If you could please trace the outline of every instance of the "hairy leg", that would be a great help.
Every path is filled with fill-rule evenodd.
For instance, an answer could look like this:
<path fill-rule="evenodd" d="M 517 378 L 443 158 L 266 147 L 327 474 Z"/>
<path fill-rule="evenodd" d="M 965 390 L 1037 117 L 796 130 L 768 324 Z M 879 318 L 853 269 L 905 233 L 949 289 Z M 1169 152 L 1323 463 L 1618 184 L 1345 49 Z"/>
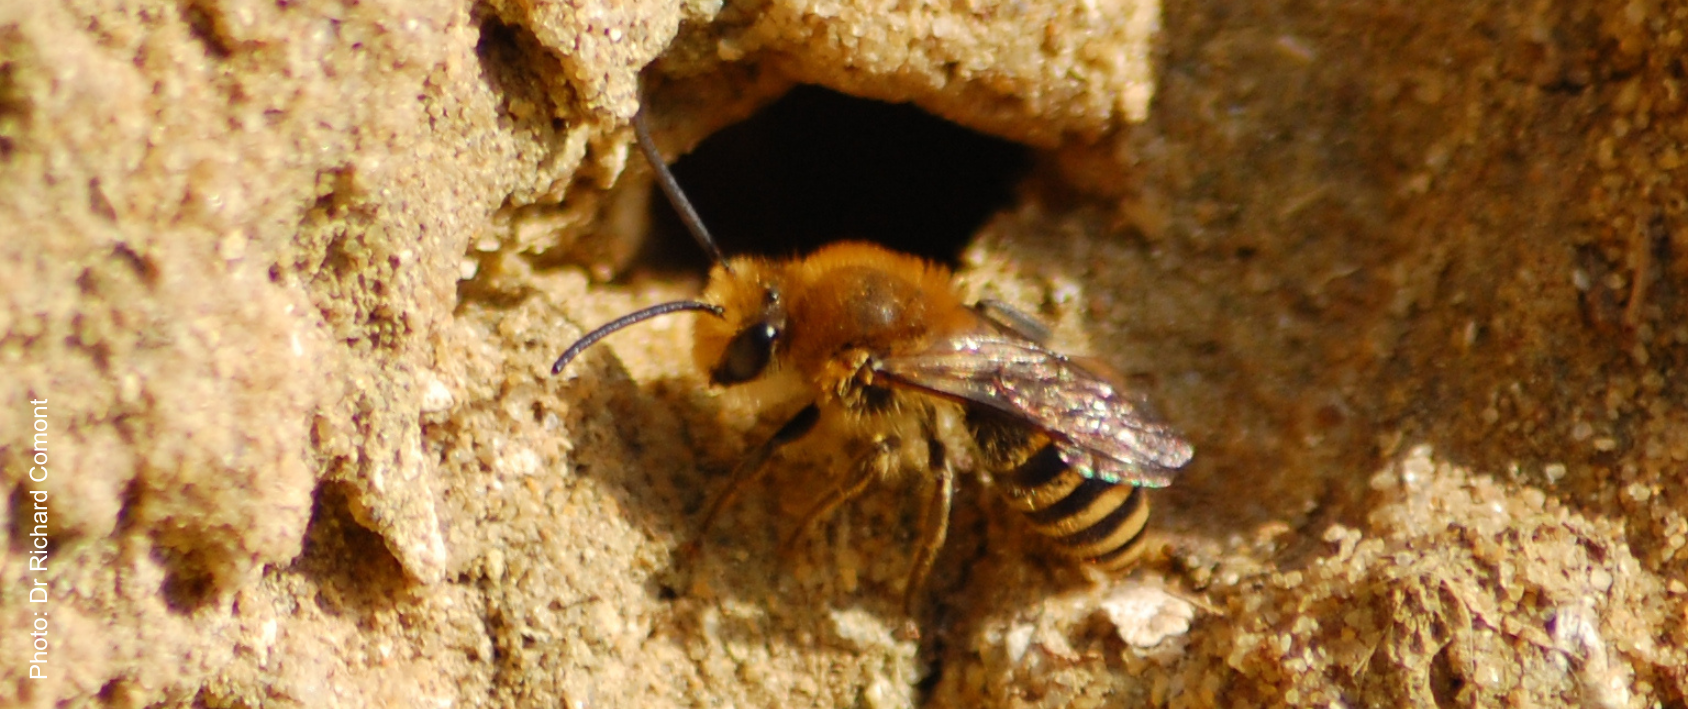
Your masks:
<path fill-rule="evenodd" d="M 956 476 L 942 444 L 934 440 L 929 443 L 931 477 L 929 494 L 921 520 L 921 540 L 905 587 L 904 606 L 905 614 L 912 617 L 916 600 L 933 565 L 939 552 L 946 542 L 956 480 Z"/>
<path fill-rule="evenodd" d="M 745 489 L 765 477 L 768 469 L 765 464 L 772 455 L 784 446 L 801 438 L 812 430 L 820 417 L 817 405 L 810 404 L 789 420 L 767 440 L 758 446 L 735 468 L 727 487 L 713 502 L 704 514 L 696 539 L 686 547 L 688 553 L 695 552 L 720 512 L 736 500 Z"/>
<path fill-rule="evenodd" d="M 835 511 L 839 506 L 861 494 L 875 481 L 882 479 L 888 474 L 898 442 L 894 437 L 874 441 L 870 449 L 858 459 L 849 476 L 840 482 L 805 513 L 802 524 L 781 544 L 781 554 L 788 554 L 795 548 L 795 544 Z"/>

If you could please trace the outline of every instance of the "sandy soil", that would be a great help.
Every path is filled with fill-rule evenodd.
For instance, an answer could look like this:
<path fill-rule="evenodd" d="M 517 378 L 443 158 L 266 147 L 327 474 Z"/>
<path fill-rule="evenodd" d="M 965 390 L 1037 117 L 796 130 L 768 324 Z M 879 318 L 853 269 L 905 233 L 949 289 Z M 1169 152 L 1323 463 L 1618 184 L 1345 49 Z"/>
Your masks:
<path fill-rule="evenodd" d="M 0 441 L 8 545 L 0 555 L 0 706 L 761 706 L 1682 706 L 1688 702 L 1688 243 L 1681 7 L 1653 3 L 1023 2 L 352 2 L 0 0 Z M 802 82 L 901 104 L 1027 147 L 1036 166 L 962 252 L 958 278 L 969 295 L 1000 297 L 1049 319 L 1065 348 L 1096 353 L 1140 385 L 1196 445 L 1196 461 L 1157 497 L 1151 558 L 1128 578 L 1097 581 L 1064 564 L 984 485 L 964 486 L 949 545 L 908 640 L 898 602 L 917 515 L 906 483 L 864 497 L 784 556 L 776 551 L 838 449 L 799 451 L 720 522 L 699 554 L 680 553 L 733 463 L 785 413 L 713 393 L 687 358 L 688 318 L 659 319 L 611 340 L 556 378 L 548 365 L 586 326 L 697 289 L 698 275 L 646 270 L 640 255 L 650 171 L 629 147 L 642 76 L 663 150 L 678 156 Z"/>

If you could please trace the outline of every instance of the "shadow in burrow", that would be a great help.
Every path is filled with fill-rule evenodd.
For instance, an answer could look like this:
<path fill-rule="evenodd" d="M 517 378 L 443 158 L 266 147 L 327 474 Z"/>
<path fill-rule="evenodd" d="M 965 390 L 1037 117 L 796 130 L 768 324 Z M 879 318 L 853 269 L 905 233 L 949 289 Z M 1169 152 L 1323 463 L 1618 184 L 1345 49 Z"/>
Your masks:
<path fill-rule="evenodd" d="M 407 608 L 418 605 L 414 592 L 421 590 L 419 584 L 407 575 L 381 535 L 365 527 L 354 511 L 356 493 L 348 483 L 324 481 L 314 491 L 311 517 L 306 529 L 302 553 L 286 568 L 314 584 L 312 599 L 321 611 L 330 615 L 355 617 L 361 626 L 369 626 L 390 610 L 403 615 Z"/>

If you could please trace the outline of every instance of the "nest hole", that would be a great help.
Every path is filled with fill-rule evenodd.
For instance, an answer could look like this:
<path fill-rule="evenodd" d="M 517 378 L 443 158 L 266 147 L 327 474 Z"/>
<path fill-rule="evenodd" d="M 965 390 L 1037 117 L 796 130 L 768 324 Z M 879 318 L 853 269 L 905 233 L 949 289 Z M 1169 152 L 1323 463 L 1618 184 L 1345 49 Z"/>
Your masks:
<path fill-rule="evenodd" d="M 755 254 L 778 257 L 807 253 L 827 243 L 848 239 L 869 241 L 952 265 L 972 236 L 991 214 L 1011 203 L 1017 185 L 1033 164 L 1029 149 L 1015 143 L 977 133 L 935 117 L 915 107 L 855 98 L 814 86 L 799 86 L 750 118 L 717 132 L 671 166 L 677 179 L 726 255 Z M 707 268 L 708 260 L 660 192 L 652 192 L 652 232 L 638 261 L 658 269 Z"/>

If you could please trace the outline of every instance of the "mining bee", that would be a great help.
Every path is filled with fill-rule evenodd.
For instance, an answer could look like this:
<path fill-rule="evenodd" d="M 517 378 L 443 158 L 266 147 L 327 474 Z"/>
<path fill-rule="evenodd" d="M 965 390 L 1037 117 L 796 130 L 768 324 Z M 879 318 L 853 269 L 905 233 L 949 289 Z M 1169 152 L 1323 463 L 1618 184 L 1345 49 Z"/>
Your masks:
<path fill-rule="evenodd" d="M 706 312 L 694 330 L 693 358 L 715 386 L 730 387 L 769 381 L 796 414 L 748 454 L 703 516 L 699 539 L 725 507 L 768 472 L 767 460 L 779 450 L 818 430 L 843 435 L 862 450 L 847 473 L 831 481 L 788 544 L 880 479 L 909 468 L 926 472 L 920 543 L 905 585 L 904 608 L 911 616 L 918 591 L 945 541 L 960 460 L 992 478 L 996 488 L 1069 558 L 1108 571 L 1124 569 L 1140 554 L 1150 506 L 1143 490 L 1168 485 L 1193 452 L 1177 432 L 1145 411 L 1142 400 L 1124 388 L 1105 367 L 1049 350 L 1049 331 L 1034 319 L 994 300 L 965 305 L 948 268 L 868 243 L 842 241 L 800 258 L 723 257 L 654 146 L 642 113 L 633 120 L 636 140 L 677 212 L 714 263 L 702 298 L 661 304 L 626 315 L 584 335 L 554 362 L 553 375 L 590 346 L 617 330 L 654 317 L 682 311 Z"/>

